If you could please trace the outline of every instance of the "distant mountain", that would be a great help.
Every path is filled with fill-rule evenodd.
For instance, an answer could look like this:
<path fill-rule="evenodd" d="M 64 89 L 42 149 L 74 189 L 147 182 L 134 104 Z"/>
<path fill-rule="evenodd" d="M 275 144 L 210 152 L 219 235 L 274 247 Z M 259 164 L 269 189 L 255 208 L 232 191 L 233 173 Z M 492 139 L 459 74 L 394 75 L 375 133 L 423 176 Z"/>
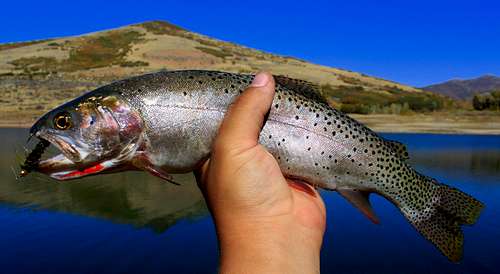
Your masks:
<path fill-rule="evenodd" d="M 460 99 L 464 100 L 472 98 L 475 93 L 485 93 L 494 90 L 500 90 L 500 77 L 492 75 L 486 75 L 478 78 L 466 80 L 451 80 L 443 83 L 431 85 L 423 88 L 422 89 L 443 95 L 445 95 L 455 99 Z"/>

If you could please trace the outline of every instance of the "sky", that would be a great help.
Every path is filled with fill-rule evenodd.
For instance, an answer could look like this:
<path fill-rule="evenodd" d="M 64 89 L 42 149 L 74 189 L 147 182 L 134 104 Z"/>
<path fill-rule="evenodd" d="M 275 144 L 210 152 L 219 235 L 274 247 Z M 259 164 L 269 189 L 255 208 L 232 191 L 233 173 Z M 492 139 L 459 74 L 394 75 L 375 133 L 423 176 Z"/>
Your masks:
<path fill-rule="evenodd" d="M 278 54 L 297 57 L 311 62 L 350 70 L 419 87 L 456 78 L 466 79 L 488 74 L 500 75 L 500 0 L 450 1 L 446 0 L 394 1 L 379 0 L 319 1 L 169 1 L 132 0 L 112 1 L 98 0 L 76 1 L 28 1 L 24 0 L 12 1 L 3 0 L 1 5 L 0 16 L 0 43 L 48 38 L 82 34 L 150 20 L 165 20 L 190 30 L 223 40 Z"/>

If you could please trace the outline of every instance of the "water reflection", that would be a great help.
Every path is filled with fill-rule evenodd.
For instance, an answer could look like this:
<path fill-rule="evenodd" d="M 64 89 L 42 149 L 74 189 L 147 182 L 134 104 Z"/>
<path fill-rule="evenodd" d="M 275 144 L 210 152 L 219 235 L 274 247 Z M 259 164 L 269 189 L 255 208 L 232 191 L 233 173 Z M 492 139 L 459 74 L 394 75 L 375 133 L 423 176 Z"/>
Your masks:
<path fill-rule="evenodd" d="M 63 183 L 51 180 L 42 175 L 31 175 L 21 182 L 16 181 L 10 167 L 17 165 L 14 149 L 21 150 L 27 134 L 24 129 L 0 129 L 0 224 L 0 269 L 6 273 L 37 273 L 41 268 L 63 273 L 215 273 L 218 255 L 214 228 L 201 196 L 191 175 L 180 175 L 175 178 L 182 186 L 175 186 L 143 173 L 131 172 L 91 177 Z M 386 138 L 400 141 L 408 145 L 411 161 L 416 169 L 447 184 L 457 187 L 482 201 L 486 206 L 476 225 L 464 228 L 465 248 L 463 263 L 452 264 L 415 231 L 395 207 L 380 196 L 373 195 L 371 200 L 375 211 L 381 220 L 381 225 L 374 225 L 348 203 L 333 192 L 322 192 L 327 210 L 327 229 L 321 254 L 322 273 L 497 273 L 499 268 L 500 239 L 500 137 L 417 134 L 385 134 Z M 24 258 L 30 258 L 27 264 Z"/>
<path fill-rule="evenodd" d="M 500 171 L 500 156 L 498 150 L 487 150 L 484 149 L 480 150 L 423 150 L 413 151 L 411 161 L 414 165 L 419 165 L 425 168 L 432 168 L 441 170 L 443 172 L 451 174 L 470 174 L 481 177 L 498 178 Z M 485 181 L 490 182 L 490 180 Z"/>
<path fill-rule="evenodd" d="M 116 222 L 150 227 L 159 233 L 183 218 L 194 218 L 208 213 L 203 200 L 191 174 L 175 175 L 175 179 L 181 186 L 172 185 L 157 178 L 141 172 L 132 172 L 95 176 L 67 182 L 58 182 L 43 175 L 35 173 L 16 181 L 12 168 L 18 168 L 19 162 L 23 160 L 23 146 L 27 133 L 27 129 L 0 129 L 3 142 L 0 146 L 0 203 L 35 209 L 48 209 L 107 219 Z M 473 175 L 483 179 L 478 183 L 496 183 L 500 169 L 500 136 L 484 136 L 481 143 L 471 142 L 471 136 L 452 136 L 452 143 L 446 135 L 421 135 L 385 134 L 386 138 L 399 140 L 408 144 L 411 154 L 411 163 L 422 171 L 431 169 L 445 174 L 449 178 Z"/>
<path fill-rule="evenodd" d="M 0 203 L 31 208 L 35 210 L 40 209 L 54 210 L 107 219 L 115 222 L 132 224 L 136 226 L 147 226 L 158 232 L 163 231 L 181 219 L 198 217 L 207 213 L 202 197 L 191 174 L 175 176 L 175 181 L 182 185 L 176 186 L 141 172 L 129 172 L 84 178 L 77 181 L 59 182 L 40 174 L 32 174 L 20 180 L 16 180 L 11 167 L 17 168 L 19 163 L 23 159 L 16 159 L 15 149 L 22 151 L 23 138 L 28 135 L 25 129 L 0 129 L 3 143 L 0 147 Z"/>

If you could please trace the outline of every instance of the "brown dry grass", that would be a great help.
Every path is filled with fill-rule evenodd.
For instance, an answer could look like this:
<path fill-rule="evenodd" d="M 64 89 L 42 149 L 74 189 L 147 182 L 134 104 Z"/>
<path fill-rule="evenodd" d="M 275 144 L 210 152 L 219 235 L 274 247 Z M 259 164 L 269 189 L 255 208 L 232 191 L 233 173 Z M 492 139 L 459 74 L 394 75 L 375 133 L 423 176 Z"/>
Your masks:
<path fill-rule="evenodd" d="M 347 90 L 363 89 L 363 93 L 372 93 L 373 97 L 391 100 L 402 94 L 421 94 L 421 90 L 408 86 L 350 71 L 313 64 L 295 58 L 276 55 L 211 38 L 185 30 L 166 22 L 153 21 L 112 30 L 65 38 L 0 45 L 0 124 L 12 126 L 29 126 L 37 116 L 59 104 L 86 91 L 118 79 L 162 69 L 207 69 L 249 73 L 265 70 L 277 74 L 305 80 L 335 88 L 343 87 Z M 407 116 L 358 116 L 362 120 L 379 130 L 399 131 L 398 127 L 413 131 L 440 131 L 453 131 L 460 127 L 483 132 L 488 126 L 495 130 L 498 126 L 496 115 L 488 114 L 483 117 L 462 115 L 456 116 L 456 120 L 443 120 L 441 115 L 428 115 L 411 117 Z M 329 98 L 332 103 L 337 104 L 341 102 L 334 98 Z M 492 119 L 492 122 L 483 123 L 483 119 Z"/>
<path fill-rule="evenodd" d="M 399 115 L 382 114 L 364 115 L 349 115 L 363 123 L 372 129 L 379 132 L 404 132 L 427 133 L 442 133 L 465 134 L 500 134 L 500 113 L 488 112 L 483 113 L 475 111 L 462 112 L 452 113 L 440 112 L 429 114 Z"/>

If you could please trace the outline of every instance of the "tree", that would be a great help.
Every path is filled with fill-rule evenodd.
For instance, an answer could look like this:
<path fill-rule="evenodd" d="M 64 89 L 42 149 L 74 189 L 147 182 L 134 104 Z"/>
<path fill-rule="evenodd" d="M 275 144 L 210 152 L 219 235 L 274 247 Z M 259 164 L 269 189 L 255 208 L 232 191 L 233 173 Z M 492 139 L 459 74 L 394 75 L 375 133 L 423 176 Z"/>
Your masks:
<path fill-rule="evenodd" d="M 482 103 L 481 96 L 477 94 L 475 94 L 473 98 L 472 105 L 473 103 L 473 108 L 476 110 L 483 110 L 484 108 L 483 101 Z"/>
<path fill-rule="evenodd" d="M 476 110 L 499 110 L 500 108 L 500 91 L 493 91 L 492 93 L 486 94 L 481 95 L 477 94 L 473 96 L 472 102 L 473 108 Z"/>

